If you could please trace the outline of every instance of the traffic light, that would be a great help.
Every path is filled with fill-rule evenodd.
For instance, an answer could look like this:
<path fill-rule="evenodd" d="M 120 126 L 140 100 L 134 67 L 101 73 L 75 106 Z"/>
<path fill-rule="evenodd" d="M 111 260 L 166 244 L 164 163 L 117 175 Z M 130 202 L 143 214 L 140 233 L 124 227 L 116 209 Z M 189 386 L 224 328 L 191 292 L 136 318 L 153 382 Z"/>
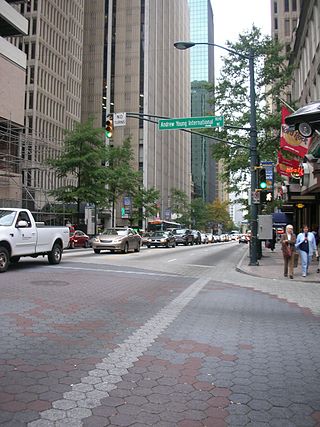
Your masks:
<path fill-rule="evenodd" d="M 260 168 L 259 169 L 259 178 L 258 182 L 259 186 L 260 189 L 265 190 L 267 188 L 266 175 L 266 169 L 262 167 Z"/>
<path fill-rule="evenodd" d="M 106 118 L 105 131 L 105 135 L 108 139 L 112 138 L 113 134 L 113 114 L 108 114 Z"/>

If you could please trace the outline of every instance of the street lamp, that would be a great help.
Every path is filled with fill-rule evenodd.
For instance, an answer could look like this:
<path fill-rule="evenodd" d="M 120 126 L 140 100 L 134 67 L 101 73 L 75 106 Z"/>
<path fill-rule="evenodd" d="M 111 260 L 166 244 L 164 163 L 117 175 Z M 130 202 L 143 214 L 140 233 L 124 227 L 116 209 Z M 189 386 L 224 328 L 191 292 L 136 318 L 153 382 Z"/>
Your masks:
<path fill-rule="evenodd" d="M 258 247 L 257 234 L 258 228 L 257 224 L 258 214 L 258 204 L 254 203 L 252 195 L 255 193 L 257 185 L 256 168 L 258 166 L 257 145 L 256 113 L 255 79 L 254 76 L 254 53 L 252 49 L 250 49 L 249 54 L 245 54 L 214 43 L 204 42 L 193 42 L 179 41 L 174 43 L 175 47 L 180 50 L 185 50 L 195 46 L 196 45 L 206 45 L 220 48 L 240 57 L 248 60 L 250 85 L 250 127 L 249 131 L 250 139 L 250 159 L 251 181 L 251 202 L 250 206 L 251 226 L 250 255 L 250 265 L 258 265 Z"/>

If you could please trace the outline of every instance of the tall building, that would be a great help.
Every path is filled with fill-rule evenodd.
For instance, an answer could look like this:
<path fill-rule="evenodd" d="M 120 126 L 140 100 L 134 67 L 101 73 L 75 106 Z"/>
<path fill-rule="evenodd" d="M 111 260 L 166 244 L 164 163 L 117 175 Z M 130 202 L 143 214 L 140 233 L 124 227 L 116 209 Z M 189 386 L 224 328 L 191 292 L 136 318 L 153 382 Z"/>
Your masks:
<path fill-rule="evenodd" d="M 0 0 L 0 64 L 1 86 L 0 111 L 0 193 L 1 207 L 12 207 L 21 205 L 21 170 L 19 158 L 19 143 L 24 121 L 25 72 L 26 72 L 26 54 L 16 47 L 5 38 L 17 36 L 22 36 L 28 34 L 28 21 L 20 14 L 5 0 Z"/>
<path fill-rule="evenodd" d="M 209 108 L 208 99 L 212 97 L 204 87 L 205 82 L 214 85 L 214 47 L 206 45 L 198 45 L 190 50 L 190 55 L 191 97 L 191 112 L 192 116 L 203 116 L 208 114 Z M 219 188 L 216 181 L 216 172 L 217 166 L 216 162 L 212 159 L 209 140 L 200 136 L 192 135 L 192 176 L 194 187 L 194 196 L 200 197 L 206 202 L 211 202 L 219 195 Z M 190 16 L 190 40 L 194 42 L 209 43 L 214 43 L 213 13 L 210 0 L 189 0 Z"/>
<path fill-rule="evenodd" d="M 189 52 L 178 52 L 173 45 L 176 40 L 189 39 L 189 13 L 187 0 L 172 1 L 168 0 L 130 0 L 106 0 L 105 52 L 103 106 L 104 112 L 128 112 L 171 117 L 190 117 L 190 89 Z M 191 146 L 189 134 L 179 131 L 159 131 L 156 125 L 144 120 L 127 116 L 127 125 L 115 128 L 112 142 L 115 146 L 122 144 L 123 140 L 130 137 L 134 153 L 134 167 L 142 171 L 144 186 L 148 189 L 153 187 L 159 190 L 161 195 L 159 202 L 159 216 L 164 217 L 171 213 L 171 189 L 181 190 L 191 197 Z M 122 223 L 118 214 L 117 222 Z"/>
<path fill-rule="evenodd" d="M 44 1 L 32 0 L 26 2 L 16 1 L 9 2 L 29 20 L 29 32 L 27 36 L 17 38 L 10 40 L 26 53 L 27 59 L 25 110 L 25 136 L 21 142 L 23 205 L 35 211 L 44 209 L 50 202 L 49 191 L 59 186 L 61 182 L 54 172 L 50 171 L 46 163 L 46 158 L 58 155 L 63 145 L 65 129 L 72 129 L 75 122 L 79 122 L 81 118 L 81 103 L 83 46 L 84 0 L 48 0 Z"/>
<path fill-rule="evenodd" d="M 278 41 L 284 45 L 284 49 L 286 53 L 290 53 L 292 46 L 293 35 L 297 28 L 302 0 L 271 0 L 271 35 L 273 39 Z M 283 96 L 288 103 L 290 104 L 292 100 L 291 94 L 292 90 L 291 85 L 289 85 L 281 96 Z"/>

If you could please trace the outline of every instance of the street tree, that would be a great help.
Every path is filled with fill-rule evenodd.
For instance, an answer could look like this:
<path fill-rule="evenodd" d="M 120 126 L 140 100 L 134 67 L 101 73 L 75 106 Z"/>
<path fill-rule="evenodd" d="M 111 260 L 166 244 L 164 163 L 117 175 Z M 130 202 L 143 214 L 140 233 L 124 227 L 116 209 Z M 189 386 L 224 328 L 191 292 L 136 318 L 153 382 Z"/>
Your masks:
<path fill-rule="evenodd" d="M 207 208 L 208 210 L 208 220 L 215 226 L 212 228 L 218 229 L 219 225 L 225 230 L 231 230 L 233 227 L 233 223 L 231 219 L 228 211 L 228 207 L 229 203 L 226 201 L 222 201 L 216 198 L 213 202 L 209 203 Z"/>
<path fill-rule="evenodd" d="M 124 140 L 122 145 L 118 146 L 107 146 L 107 164 L 105 169 L 108 199 L 110 201 L 112 208 L 112 216 L 113 222 L 112 226 L 114 226 L 115 214 L 115 206 L 120 197 L 125 196 L 130 196 L 134 194 L 137 188 L 139 188 L 141 181 L 141 173 L 133 168 L 132 163 L 134 158 L 130 137 Z"/>
<path fill-rule="evenodd" d="M 66 131 L 66 136 L 62 152 L 58 158 L 52 158 L 48 159 L 49 165 L 54 169 L 59 178 L 69 178 L 66 184 L 51 191 L 51 194 L 59 201 L 68 204 L 76 204 L 78 223 L 80 219 L 80 204 L 84 202 L 106 206 L 108 202 L 107 193 L 105 185 L 106 179 L 106 169 L 102 163 L 108 159 L 103 136 L 103 130 L 100 128 L 94 128 L 92 118 L 84 123 L 77 123 L 72 131 Z"/>
<path fill-rule="evenodd" d="M 215 95 L 213 101 L 215 112 L 224 116 L 226 126 L 234 126 L 239 129 L 225 127 L 223 131 L 212 133 L 227 141 L 244 146 L 240 147 L 218 142 L 213 145 L 213 157 L 217 160 L 224 160 L 224 171 L 221 177 L 229 184 L 229 190 L 240 194 L 240 182 L 247 182 L 250 175 L 249 161 L 250 153 L 249 149 L 250 143 L 250 136 L 248 130 L 250 122 L 249 74 L 248 59 L 230 52 L 224 58 L 220 76 L 215 89 Z M 258 144 L 258 152 L 261 160 L 275 161 L 279 143 L 280 117 L 280 98 L 285 96 L 285 89 L 292 76 L 292 67 L 287 64 L 287 56 L 281 44 L 267 36 L 262 35 L 260 29 L 254 26 L 251 30 L 239 35 L 238 39 L 235 43 L 227 42 L 227 47 L 237 52 L 248 55 L 251 49 L 254 53 L 256 106 L 257 118 Z M 272 107 L 270 101 L 274 102 Z"/>
<path fill-rule="evenodd" d="M 171 202 L 171 211 L 178 216 L 177 217 L 177 218 L 180 223 L 185 225 L 188 226 L 191 222 L 191 208 L 189 200 L 187 194 L 181 190 L 173 188 L 172 187 L 170 196 Z"/>
<path fill-rule="evenodd" d="M 191 212 L 191 224 L 192 222 L 194 228 L 199 229 L 205 229 L 207 225 L 208 221 L 208 204 L 204 202 L 203 198 L 197 197 L 191 201 L 191 206 L 190 204 Z"/>
<path fill-rule="evenodd" d="M 141 185 L 136 188 L 132 194 L 132 207 L 130 220 L 131 226 L 135 223 L 140 225 L 150 217 L 156 216 L 158 209 L 157 203 L 160 197 L 160 192 L 154 188 L 146 189 Z"/>

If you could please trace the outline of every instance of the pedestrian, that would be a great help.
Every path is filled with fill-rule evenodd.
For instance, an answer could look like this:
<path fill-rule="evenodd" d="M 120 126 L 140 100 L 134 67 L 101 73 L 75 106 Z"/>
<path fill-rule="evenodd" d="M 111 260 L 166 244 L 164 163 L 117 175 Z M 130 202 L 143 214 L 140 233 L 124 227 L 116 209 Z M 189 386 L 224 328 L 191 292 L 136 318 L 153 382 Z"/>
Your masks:
<path fill-rule="evenodd" d="M 315 253 L 317 248 L 316 245 L 315 235 L 311 232 L 310 233 L 307 225 L 303 225 L 303 232 L 299 233 L 297 237 L 295 246 L 298 250 L 300 255 L 302 270 L 302 277 L 306 277 L 308 273 L 308 268 L 311 262 L 313 254 Z"/>
<path fill-rule="evenodd" d="M 272 252 L 275 250 L 276 240 L 276 231 L 274 227 L 272 230 L 272 239 L 270 241 L 270 248 Z"/>
<path fill-rule="evenodd" d="M 284 260 L 284 276 L 288 278 L 288 271 L 290 279 L 293 279 L 294 262 L 295 252 L 296 235 L 293 232 L 293 226 L 289 224 L 286 227 L 285 233 L 281 237 L 280 242 Z"/>

